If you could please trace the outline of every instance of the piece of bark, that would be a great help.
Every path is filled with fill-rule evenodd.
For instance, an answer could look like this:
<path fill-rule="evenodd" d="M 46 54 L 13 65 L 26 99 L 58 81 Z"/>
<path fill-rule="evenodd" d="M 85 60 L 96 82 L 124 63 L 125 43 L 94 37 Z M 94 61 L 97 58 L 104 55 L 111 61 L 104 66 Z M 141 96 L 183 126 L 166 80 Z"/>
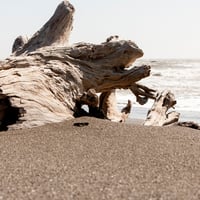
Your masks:
<path fill-rule="evenodd" d="M 148 112 L 147 117 L 145 121 L 144 125 L 149 126 L 161 126 L 170 125 L 176 123 L 179 119 L 179 113 L 174 111 L 167 113 L 170 108 L 174 108 L 173 107 L 176 103 L 176 101 L 174 95 L 170 91 L 166 90 L 158 94 L 152 107 Z"/>
<path fill-rule="evenodd" d="M 200 130 L 200 125 L 194 122 L 188 121 L 190 122 L 178 122 L 177 125 L 180 126 L 184 127 L 191 128 L 195 129 Z"/>
<path fill-rule="evenodd" d="M 32 38 L 15 48 L 13 55 L 5 60 L 0 62 L 0 84 L 1 93 L 7 100 L 9 105 L 7 111 L 2 111 L 2 116 L 7 116 L 11 115 L 8 111 L 12 108 L 16 108 L 18 112 L 15 115 L 17 118 L 13 124 L 4 122 L 4 126 L 11 128 L 22 128 L 42 125 L 47 123 L 58 122 L 73 118 L 77 108 L 77 100 L 86 92 L 93 88 L 97 93 L 108 94 L 100 104 L 105 106 L 106 110 L 116 110 L 112 104 L 108 99 L 115 98 L 112 91 L 116 89 L 130 89 L 137 96 L 139 103 L 144 103 L 149 98 L 154 98 L 154 91 L 138 84 L 138 81 L 150 75 L 150 66 L 144 66 L 129 68 L 135 60 L 143 55 L 143 51 L 133 42 L 129 40 L 116 40 L 110 39 L 103 43 L 97 45 L 86 43 L 78 43 L 71 46 L 62 46 L 67 43 L 72 26 L 74 8 L 68 1 L 64 1 L 58 7 L 54 15 Z M 128 102 L 127 107 L 124 112 L 124 119 L 128 115 L 132 103 Z M 104 115 L 108 118 L 108 113 Z M 0 121 L 5 121 L 3 117 Z"/>

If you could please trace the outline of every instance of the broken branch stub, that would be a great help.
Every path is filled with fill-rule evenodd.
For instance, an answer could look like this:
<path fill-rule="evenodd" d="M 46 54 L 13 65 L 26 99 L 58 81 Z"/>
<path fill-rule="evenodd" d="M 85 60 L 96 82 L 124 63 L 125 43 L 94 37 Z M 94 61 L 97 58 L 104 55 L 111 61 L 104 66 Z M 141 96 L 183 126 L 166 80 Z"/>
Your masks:
<path fill-rule="evenodd" d="M 73 18 L 74 8 L 69 2 L 65 0 L 58 6 L 54 14 L 46 24 L 38 31 L 33 35 L 34 36 L 27 41 L 24 41 L 24 45 L 20 45 L 20 48 L 14 48 L 14 44 L 13 47 L 13 55 L 19 56 L 20 55 L 24 53 L 32 52 L 40 48 L 48 46 L 64 46 L 68 44 L 68 40 L 72 29 Z M 16 39 L 22 39 L 22 35 Z"/>

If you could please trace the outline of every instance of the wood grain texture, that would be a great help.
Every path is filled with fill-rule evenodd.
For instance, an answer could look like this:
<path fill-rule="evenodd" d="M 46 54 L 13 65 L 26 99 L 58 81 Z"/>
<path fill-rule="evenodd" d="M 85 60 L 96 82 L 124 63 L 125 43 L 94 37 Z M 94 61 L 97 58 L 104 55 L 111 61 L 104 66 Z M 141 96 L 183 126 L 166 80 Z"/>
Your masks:
<path fill-rule="evenodd" d="M 147 102 L 148 98 L 155 99 L 155 91 L 137 83 L 142 79 L 150 75 L 150 66 L 142 65 L 144 66 L 131 67 L 135 60 L 143 56 L 143 51 L 133 42 L 129 40 L 120 40 L 118 36 L 111 36 L 104 42 L 100 44 L 80 43 L 69 45 L 68 41 L 72 28 L 74 8 L 69 2 L 64 0 L 57 8 L 54 14 L 44 26 L 29 39 L 20 36 L 14 42 L 11 56 L 0 62 L 0 80 L 1 98 L 6 99 L 7 103 L 5 109 L 5 101 L 0 101 L 0 120 L 4 127 L 13 128 L 20 128 L 38 126 L 48 123 L 57 122 L 73 118 L 82 104 L 76 104 L 80 97 L 92 90 L 101 94 L 99 99 L 92 98 L 98 102 L 97 107 L 102 115 L 104 112 L 104 118 L 116 121 L 125 121 L 131 109 L 131 101 L 128 101 L 127 105 L 120 113 L 116 107 L 115 89 L 130 89 L 136 97 L 138 103 L 143 104 Z M 4 121 L 5 116 L 9 117 L 7 110 L 11 108 L 16 108 L 15 119 L 14 123 L 8 123 Z M 89 104 L 85 101 L 88 106 L 95 104 L 90 98 Z"/>

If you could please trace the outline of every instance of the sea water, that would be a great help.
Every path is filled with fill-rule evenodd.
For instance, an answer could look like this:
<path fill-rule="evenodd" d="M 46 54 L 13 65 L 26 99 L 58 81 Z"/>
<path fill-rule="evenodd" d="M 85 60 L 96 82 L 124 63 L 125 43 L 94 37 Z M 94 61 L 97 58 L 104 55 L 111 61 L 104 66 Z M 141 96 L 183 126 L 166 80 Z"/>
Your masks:
<path fill-rule="evenodd" d="M 170 90 L 175 96 L 177 103 L 175 106 L 175 110 L 180 113 L 180 121 L 192 121 L 200 123 L 200 60 L 194 60 L 172 59 L 161 59 L 157 60 L 139 60 L 134 64 L 135 66 L 146 65 L 151 65 L 151 74 L 149 77 L 142 79 L 139 83 L 144 85 L 150 88 L 160 91 L 166 90 Z M 130 118 L 137 119 L 145 119 L 148 111 L 153 104 L 153 100 L 149 100 L 148 103 L 142 106 L 137 103 L 134 95 L 128 90 L 117 90 L 117 98 L 119 110 L 126 105 L 128 98 L 132 101 L 133 106 L 131 111 Z"/>

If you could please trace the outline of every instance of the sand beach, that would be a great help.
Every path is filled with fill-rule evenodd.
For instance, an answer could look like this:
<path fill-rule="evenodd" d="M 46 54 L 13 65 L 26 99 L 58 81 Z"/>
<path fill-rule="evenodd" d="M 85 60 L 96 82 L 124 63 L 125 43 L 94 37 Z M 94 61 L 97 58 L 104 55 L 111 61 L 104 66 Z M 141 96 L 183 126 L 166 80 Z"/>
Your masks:
<path fill-rule="evenodd" d="M 106 199 L 113 200 L 132 199 L 136 200 L 155 199 L 199 199 L 200 195 L 200 132 L 194 129 L 179 127 L 145 127 L 137 124 L 129 123 L 118 123 L 92 118 L 84 117 L 60 123 L 50 124 L 41 127 L 4 132 L 0 132 L 0 199 L 7 199 L 11 200 L 44 199 Z M 74 123 L 85 123 L 86 126 L 74 126 Z"/>
<path fill-rule="evenodd" d="M 67 0 L 61 1 L 53 13 L 54 1 L 35 1 L 21 4 L 17 1 L 10 2 L 6 1 L 2 2 L 1 20 L 1 55 L 4 60 L 0 61 L 0 130 L 7 130 L 7 126 L 13 125 L 18 130 L 0 131 L 0 200 L 196 200 L 200 199 L 200 130 L 177 126 L 155 127 L 142 125 L 141 119 L 159 119 L 161 123 L 156 123 L 162 126 L 177 121 L 180 112 L 180 121 L 200 123 L 200 98 L 199 87 L 200 83 L 199 34 L 199 5 L 192 1 L 178 3 L 171 1 L 162 2 L 142 1 L 124 1 L 120 3 L 115 1 L 84 1 L 72 4 Z M 129 112 L 131 118 L 125 123 L 117 123 L 106 120 L 84 117 L 63 121 L 70 118 L 87 115 L 107 119 L 124 120 Z M 120 115 L 115 112 L 116 105 L 119 110 L 125 107 Z M 146 115 L 151 107 L 156 115 Z M 176 113 L 166 114 L 167 118 L 160 116 L 175 109 Z M 157 107 L 152 106 L 154 102 L 160 101 Z M 85 104 L 88 110 L 81 110 Z M 52 16 L 45 22 L 51 11 Z M 73 37 L 69 37 L 73 29 Z M 198 124 L 191 124 L 199 128 Z"/>

